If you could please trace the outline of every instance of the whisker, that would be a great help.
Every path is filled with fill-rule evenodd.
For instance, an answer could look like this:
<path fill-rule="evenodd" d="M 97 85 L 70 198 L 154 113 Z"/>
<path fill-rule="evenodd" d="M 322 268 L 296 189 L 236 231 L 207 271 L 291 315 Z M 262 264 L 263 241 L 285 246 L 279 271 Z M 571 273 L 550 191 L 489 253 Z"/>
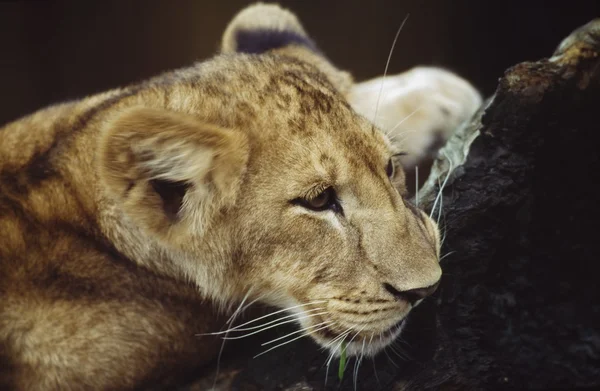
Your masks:
<path fill-rule="evenodd" d="M 415 199 L 416 206 L 417 210 L 419 207 L 419 177 L 418 166 L 419 165 L 415 166 L 415 182 L 416 180 L 415 187 Z"/>
<path fill-rule="evenodd" d="M 300 333 L 325 324 L 330 324 L 333 322 L 331 321 L 325 321 L 315 325 L 309 326 L 295 331 L 267 342 L 261 344 L 261 346 L 265 346 L 267 345 L 286 338 L 292 335 Z"/>
<path fill-rule="evenodd" d="M 386 350 L 389 346 L 389 345 L 385 347 L 384 346 L 383 350 L 386 355 L 390 361 L 397 369 L 399 368 L 389 355 Z M 382 343 L 382 340 L 383 336 L 384 335 L 380 334 L 380 343 Z"/>
<path fill-rule="evenodd" d="M 357 365 L 359 361 L 359 356 L 356 356 L 355 359 L 353 373 L 353 385 L 354 391 L 356 391 L 357 370 Z"/>
<path fill-rule="evenodd" d="M 336 348 L 331 351 L 326 363 L 326 367 L 325 386 L 327 383 L 329 368 L 330 364 L 334 356 L 336 351 L 341 348 L 342 345 L 346 336 L 352 331 L 349 327 L 345 332 L 341 334 L 337 337 L 329 344 L 327 346 L 331 345 L 334 341 L 339 340 L 339 343 Z"/>
<path fill-rule="evenodd" d="M 350 327 L 349 329 L 348 327 L 347 331 L 342 334 L 339 335 L 334 339 L 328 343 L 325 347 L 326 348 L 327 348 L 336 342 L 340 339 L 342 339 L 346 337 L 351 331 Z"/>
<path fill-rule="evenodd" d="M 389 130 L 387 131 L 390 133 L 392 132 L 399 126 L 414 115 L 415 114 L 423 107 L 421 106 L 419 106 L 409 114 L 401 120 L 393 127 Z M 411 131 L 413 132 L 417 130 L 418 129 L 412 129 Z M 407 131 L 403 132 L 400 134 L 405 134 L 406 132 Z"/>
<path fill-rule="evenodd" d="M 363 345 L 362 343 L 361 353 L 357 358 L 355 362 L 354 373 L 353 382 L 354 380 L 354 390 L 356 391 L 358 372 L 358 370 L 362 361 L 364 354 L 364 349 L 366 340 L 364 338 L 363 340 Z"/>
<path fill-rule="evenodd" d="M 455 253 L 457 251 L 452 251 L 448 253 L 447 253 L 440 258 L 439 261 L 440 262 L 445 258 Z"/>
<path fill-rule="evenodd" d="M 328 378 L 329 366 L 329 364 L 335 352 L 335 350 L 329 352 L 328 356 L 325 360 L 324 364 L 322 364 L 326 367 L 326 371 L 324 381 L 324 387 L 326 387 Z"/>
<path fill-rule="evenodd" d="M 248 291 L 240 303 L 238 307 L 231 316 L 225 324 L 226 326 L 230 321 L 233 322 L 238 315 L 242 311 L 240 311 L 243 307 L 245 302 L 249 296 L 252 290 L 252 288 L 248 290 Z M 220 362 L 224 348 L 225 340 L 223 340 L 217 358 L 216 370 L 212 388 L 215 389 L 220 369 Z"/>
<path fill-rule="evenodd" d="M 363 331 L 366 326 L 366 325 L 361 328 L 361 329 L 356 332 L 352 338 L 348 343 L 347 346 L 351 344 L 354 339 Z M 358 357 L 356 357 L 356 361 L 357 360 L 358 360 Z M 355 368 L 356 366 L 356 362 L 355 360 Z M 364 339 L 363 342 L 364 344 Z"/>
<path fill-rule="evenodd" d="M 415 128 L 413 129 L 408 129 L 403 131 L 402 133 L 395 136 L 394 141 L 395 146 L 402 148 L 404 142 L 408 140 L 411 135 L 416 132 L 420 131 L 420 129 Z M 406 152 L 405 156 L 409 156 L 414 155 L 411 153 Z"/>
<path fill-rule="evenodd" d="M 395 353 L 400 357 L 405 359 L 403 360 L 408 360 L 412 359 L 412 355 L 408 352 L 404 350 L 401 346 L 398 345 L 398 343 L 403 343 L 407 345 L 409 349 L 412 349 L 411 345 L 401 337 L 399 336 L 390 346 L 390 347 L 394 353 Z M 397 348 L 401 351 L 399 352 L 397 351 L 393 348 Z"/>
<path fill-rule="evenodd" d="M 290 322 L 295 320 L 298 314 L 290 314 L 276 319 L 259 325 L 250 327 L 240 328 L 241 325 L 235 327 L 228 330 L 217 332 L 203 334 L 206 335 L 219 335 L 224 334 L 230 331 L 245 331 L 258 329 L 286 319 L 293 318 Z M 323 310 L 323 307 L 318 307 L 313 309 L 305 311 L 302 311 L 302 314 L 306 315 L 306 314 L 320 310 Z M 320 314 L 327 313 L 325 311 Z M 288 322 L 283 322 L 286 323 Z M 282 324 L 284 323 L 279 323 Z"/>
<path fill-rule="evenodd" d="M 440 194 L 440 205 L 438 211 L 438 216 L 436 222 L 436 223 L 439 227 L 440 218 L 442 214 L 443 210 L 443 201 L 444 197 L 443 195 L 443 191 L 441 191 Z"/>
<path fill-rule="evenodd" d="M 392 352 L 394 354 L 403 361 L 408 361 L 408 359 L 405 355 L 400 352 L 397 351 L 394 347 L 390 346 L 390 349 Z"/>
<path fill-rule="evenodd" d="M 295 306 L 289 307 L 275 311 L 260 317 L 247 322 L 237 326 L 231 329 L 238 329 L 247 325 L 269 317 L 289 310 L 301 307 L 308 305 L 320 303 L 325 303 L 328 301 L 324 300 L 318 300 L 307 303 L 301 304 Z M 213 333 L 208 333 L 206 334 L 196 334 L 199 335 L 216 335 Z"/>
<path fill-rule="evenodd" d="M 407 347 L 412 349 L 412 347 L 407 341 L 400 337 L 398 337 L 394 342 L 394 344 L 401 343 L 405 344 Z M 397 344 L 396 346 L 398 346 Z"/>
<path fill-rule="evenodd" d="M 311 332 L 301 335 L 290 340 L 274 346 L 254 356 L 253 358 L 256 358 L 270 351 L 287 344 L 304 337 L 308 336 L 328 327 L 328 325 L 326 325 L 321 327 L 311 331 Z"/>
<path fill-rule="evenodd" d="M 441 237 L 440 244 L 440 248 L 443 248 L 443 246 L 445 242 L 447 231 L 447 220 L 445 219 L 444 223 L 443 232 L 442 239 Z M 438 222 L 438 226 L 439 228 L 439 224 Z"/>
<path fill-rule="evenodd" d="M 371 357 L 372 366 L 373 366 L 374 375 L 378 384 L 379 388 L 381 388 L 381 384 L 377 374 L 376 366 L 374 357 Z M 374 336 L 374 334 L 372 334 L 369 342 L 369 346 L 371 344 Z M 381 335 L 380 336 L 381 338 Z"/>
<path fill-rule="evenodd" d="M 448 157 L 444 152 L 444 155 L 449 162 L 449 167 L 448 172 L 444 181 L 436 197 L 430 213 L 430 217 L 431 219 L 440 196 L 443 191 L 453 169 L 452 161 L 448 158 Z"/>
<path fill-rule="evenodd" d="M 270 325 L 271 326 L 264 327 L 252 332 L 247 334 L 230 337 L 223 337 L 223 339 L 232 340 L 240 339 L 249 337 L 250 336 L 260 333 L 267 330 L 284 324 L 295 322 L 298 320 L 308 318 L 325 314 L 327 314 L 327 310 L 323 312 L 309 315 L 288 320 L 274 324 Z"/>
<path fill-rule="evenodd" d="M 399 144 L 405 140 L 410 134 L 421 130 L 418 128 L 403 129 L 398 132 L 392 133 L 396 128 L 396 127 L 412 115 L 416 110 L 410 113 L 407 117 L 405 117 L 398 123 L 393 127 L 389 129 L 383 129 L 384 134 L 392 140 L 397 144 Z M 401 139 L 397 139 L 398 136 L 405 136 Z"/>
<path fill-rule="evenodd" d="M 392 364 L 395 368 L 399 369 L 399 366 L 396 364 L 387 351 L 387 348 L 389 348 L 389 345 L 383 349 L 383 350 L 386 355 Z"/>
<path fill-rule="evenodd" d="M 238 308 L 230 317 L 226 322 L 225 324 L 229 324 L 233 322 L 234 321 L 236 317 L 238 312 L 242 313 L 250 306 L 255 303 L 263 297 L 263 295 L 262 295 L 257 298 L 253 300 L 249 303 L 242 307 L 240 306 L 243 304 L 243 300 L 242 302 Z"/>
<path fill-rule="evenodd" d="M 342 344 L 345 338 L 351 331 L 350 329 L 347 329 L 347 331 L 337 337 L 326 345 L 326 348 L 330 346 L 339 341 L 338 348 Z M 337 348 L 333 350 L 335 351 L 334 352 L 338 349 Z"/>
<path fill-rule="evenodd" d="M 380 100 L 384 85 L 385 79 L 387 76 L 388 69 L 391 59 L 398 37 L 404 26 L 410 14 L 407 14 L 396 33 L 394 40 L 387 59 L 382 80 L 380 89 L 377 100 L 375 109 L 374 116 L 372 123 L 375 124 L 377 119 L 377 114 L 379 106 Z"/>
<path fill-rule="evenodd" d="M 401 347 L 397 345 L 392 344 L 388 347 L 390 347 L 391 351 L 404 361 L 408 361 L 411 359 L 410 355 L 405 352 Z M 401 351 L 400 352 L 397 350 L 395 349 L 399 349 Z"/>
<path fill-rule="evenodd" d="M 366 326 L 367 325 L 363 326 L 360 330 L 359 329 L 356 333 L 348 343 L 349 346 L 355 338 L 359 335 Z"/>
<path fill-rule="evenodd" d="M 339 342 L 336 348 L 334 349 L 327 362 L 327 373 L 331 361 L 332 361 L 335 352 L 339 349 L 340 349 L 345 340 L 346 337 L 351 333 L 352 329 L 348 327 L 348 329 L 333 340 L 328 344 L 326 345 L 327 347 L 331 345 L 336 341 L 339 340 Z M 362 329 L 355 334 L 355 335 L 348 343 L 346 346 L 359 334 Z"/>

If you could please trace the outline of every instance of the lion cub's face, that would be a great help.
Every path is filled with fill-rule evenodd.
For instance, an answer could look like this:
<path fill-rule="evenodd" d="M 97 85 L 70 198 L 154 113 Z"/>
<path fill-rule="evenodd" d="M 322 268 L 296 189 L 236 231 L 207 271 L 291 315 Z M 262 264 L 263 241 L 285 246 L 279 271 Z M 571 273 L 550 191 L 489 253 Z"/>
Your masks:
<path fill-rule="evenodd" d="M 256 153 L 251 155 L 245 180 L 240 190 L 243 197 L 236 208 L 232 222 L 236 229 L 236 265 L 241 281 L 248 281 L 254 296 L 279 307 L 293 307 L 302 326 L 319 344 L 338 350 L 341 339 L 330 345 L 337 336 L 346 335 L 349 353 L 375 353 L 397 337 L 407 314 L 420 300 L 434 291 L 442 273 L 438 264 L 439 240 L 437 227 L 431 219 L 406 201 L 397 190 L 403 186 L 403 173 L 382 133 L 351 110 L 339 94 L 310 86 L 310 78 L 305 77 L 304 91 L 294 96 L 299 110 L 290 109 L 273 112 L 273 118 L 261 124 L 252 136 Z M 311 107 L 309 115 L 300 108 L 304 105 Z M 317 94 L 321 105 L 314 105 L 312 101 Z"/>
<path fill-rule="evenodd" d="M 405 181 L 400 165 L 395 163 L 394 151 L 381 132 L 351 109 L 343 93 L 350 79 L 312 51 L 295 17 L 275 6 L 257 5 L 237 16 L 224 37 L 224 47 L 233 52 L 242 47 L 255 48 L 255 40 L 265 36 L 275 50 L 258 56 L 223 56 L 168 80 L 182 80 L 155 92 L 144 105 L 123 110 L 107 121 L 101 136 L 98 160 L 100 176 L 109 196 L 126 217 L 122 220 L 120 248 L 131 247 L 132 259 L 159 259 L 185 278 L 193 279 L 205 295 L 223 303 L 255 299 L 294 311 L 303 328 L 319 343 L 338 353 L 342 341 L 346 341 L 348 354 L 374 354 L 398 336 L 409 311 L 436 288 L 442 272 L 439 266 L 439 235 L 435 222 L 400 196 Z M 255 20 L 263 24 L 248 32 Z M 291 40 L 289 47 L 280 45 L 280 40 Z"/>

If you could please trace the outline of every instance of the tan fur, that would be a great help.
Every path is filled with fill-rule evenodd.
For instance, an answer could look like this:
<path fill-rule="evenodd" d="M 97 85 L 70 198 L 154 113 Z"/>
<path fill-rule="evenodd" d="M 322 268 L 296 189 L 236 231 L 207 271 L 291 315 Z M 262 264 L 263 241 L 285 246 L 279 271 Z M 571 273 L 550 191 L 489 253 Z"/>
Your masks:
<path fill-rule="evenodd" d="M 47 109 L 0 128 L 0 385 L 14 389 L 129 389 L 157 384 L 171 386 L 214 358 L 220 341 L 194 334 L 220 330 L 227 308 L 248 297 L 280 308 L 310 303 L 293 310 L 300 315 L 318 307 L 320 315 L 298 320 L 306 328 L 328 321 L 327 328 L 310 335 L 323 346 L 348 329 L 356 336 L 347 351 L 355 355 L 366 342 L 365 353 L 373 355 L 399 335 L 399 323 L 419 301 L 433 291 L 440 278 L 438 229 L 433 221 L 405 201 L 394 185 L 403 187 L 403 170 L 397 165 L 393 179 L 386 176 L 386 165 L 395 151 L 385 135 L 352 109 L 345 96 L 350 78 L 301 44 L 286 46 L 258 55 L 235 54 L 225 42 L 224 54 L 182 70 L 171 72 L 141 84 Z M 276 6 L 256 5 L 246 15 L 269 14 L 252 28 L 260 29 L 284 19 L 283 28 L 304 33 L 297 20 Z M 297 203 L 330 187 L 334 189 L 344 212 L 313 211 Z M 181 206 L 172 214 L 167 207 L 173 203 Z M 246 20 L 235 19 L 228 31 Z"/>

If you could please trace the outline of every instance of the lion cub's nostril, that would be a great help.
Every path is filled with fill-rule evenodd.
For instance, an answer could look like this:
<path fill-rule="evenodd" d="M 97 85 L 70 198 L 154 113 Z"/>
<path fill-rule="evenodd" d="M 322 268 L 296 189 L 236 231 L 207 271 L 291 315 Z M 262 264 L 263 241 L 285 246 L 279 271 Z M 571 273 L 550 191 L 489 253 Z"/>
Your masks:
<path fill-rule="evenodd" d="M 439 281 L 433 285 L 426 287 L 422 288 L 418 288 L 405 291 L 400 291 L 395 288 L 390 284 L 386 283 L 383 284 L 384 288 L 391 294 L 397 298 L 400 298 L 409 301 L 413 305 L 417 301 L 426 297 L 434 293 L 439 285 Z"/>

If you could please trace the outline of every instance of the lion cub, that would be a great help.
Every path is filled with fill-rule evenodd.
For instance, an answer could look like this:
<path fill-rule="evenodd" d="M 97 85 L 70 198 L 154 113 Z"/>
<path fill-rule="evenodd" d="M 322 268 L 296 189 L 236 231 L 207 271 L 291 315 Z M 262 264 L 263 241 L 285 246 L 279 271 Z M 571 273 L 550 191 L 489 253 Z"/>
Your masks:
<path fill-rule="evenodd" d="M 228 316 L 221 309 L 257 301 L 288 310 L 317 343 L 339 355 L 341 341 L 348 341 L 347 354 L 375 354 L 398 337 L 411 309 L 435 290 L 440 279 L 438 230 L 435 223 L 403 197 L 404 173 L 397 161 L 398 148 L 366 118 L 356 113 L 347 99 L 354 87 L 350 75 L 339 70 L 321 56 L 293 14 L 274 5 L 257 4 L 239 13 L 224 33 L 222 55 L 138 84 L 72 102 L 56 105 L 9 124 L 0 130 L 0 388 L 21 390 L 120 389 L 173 386 L 216 357 L 220 339 L 195 336 L 220 330 Z"/>

